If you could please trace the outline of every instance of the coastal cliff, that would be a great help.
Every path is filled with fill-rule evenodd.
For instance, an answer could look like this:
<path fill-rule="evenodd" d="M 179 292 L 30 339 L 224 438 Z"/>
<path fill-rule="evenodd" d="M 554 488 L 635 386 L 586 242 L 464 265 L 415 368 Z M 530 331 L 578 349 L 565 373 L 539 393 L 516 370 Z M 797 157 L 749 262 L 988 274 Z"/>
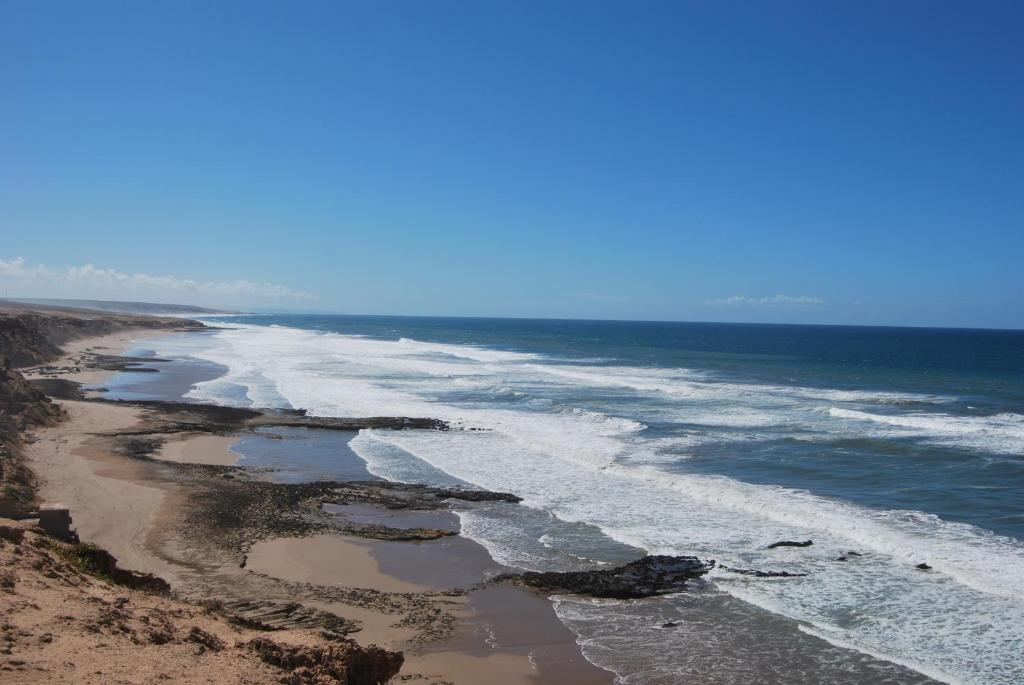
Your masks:
<path fill-rule="evenodd" d="M 62 354 L 61 346 L 73 340 L 138 329 L 169 330 L 196 330 L 204 327 L 202 323 L 180 318 L 124 315 L 56 307 L 32 306 L 10 302 L 0 302 L 0 516 L 19 517 L 25 515 L 35 507 L 35 478 L 20 456 L 24 433 L 34 427 L 52 425 L 61 419 L 61 410 L 45 394 L 31 385 L 17 369 L 53 361 Z"/>
<path fill-rule="evenodd" d="M 45 395 L 31 386 L 18 371 L 12 368 L 9 359 L 0 355 L 0 516 L 9 517 L 23 516 L 35 506 L 35 476 L 25 464 L 21 456 L 22 432 L 32 426 L 49 425 L 59 420 L 62 411 Z"/>
<path fill-rule="evenodd" d="M 131 315 L 66 308 L 23 305 L 19 303 L 0 301 L 0 354 L 10 360 L 11 366 L 18 368 L 40 364 L 58 358 L 62 353 L 61 346 L 76 339 L 106 335 L 120 331 L 139 329 L 168 330 L 196 330 L 204 328 L 202 323 L 184 318 Z"/>

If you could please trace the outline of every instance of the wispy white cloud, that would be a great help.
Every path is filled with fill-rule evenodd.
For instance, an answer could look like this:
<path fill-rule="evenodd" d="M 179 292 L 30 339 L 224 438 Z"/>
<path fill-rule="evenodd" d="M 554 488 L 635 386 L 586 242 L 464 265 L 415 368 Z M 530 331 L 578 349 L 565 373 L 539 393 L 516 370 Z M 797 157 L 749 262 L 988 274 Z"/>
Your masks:
<path fill-rule="evenodd" d="M 144 273 L 126 273 L 111 269 L 98 268 L 91 264 L 55 268 L 39 264 L 30 266 L 22 257 L 9 260 L 0 259 L 0 285 L 10 288 L 12 296 L 99 297 L 114 298 L 137 294 L 171 296 L 179 294 L 206 298 L 296 300 L 311 300 L 316 298 L 312 294 L 280 285 L 264 282 L 245 280 L 223 281 L 206 281 L 180 278 L 168 275 L 156 276 Z"/>
<path fill-rule="evenodd" d="M 706 304 L 713 306 L 743 307 L 748 306 L 801 306 L 825 304 L 827 300 L 814 296 L 791 296 L 779 294 L 772 297 L 748 297 L 739 295 L 708 300 Z"/>

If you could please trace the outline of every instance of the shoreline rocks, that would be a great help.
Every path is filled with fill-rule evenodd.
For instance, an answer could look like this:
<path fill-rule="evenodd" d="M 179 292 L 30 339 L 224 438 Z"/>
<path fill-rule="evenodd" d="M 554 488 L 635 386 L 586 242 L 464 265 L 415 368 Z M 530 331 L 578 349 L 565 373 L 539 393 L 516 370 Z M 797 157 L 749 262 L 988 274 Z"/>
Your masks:
<path fill-rule="evenodd" d="M 419 430 L 453 430 L 448 423 L 440 419 L 425 417 L 367 417 L 357 418 L 308 416 L 304 410 L 287 410 L 263 408 L 247 408 L 179 401 L 157 400 L 111 400 L 103 398 L 94 398 L 89 401 L 136 407 L 149 410 L 149 425 L 132 431 L 118 433 L 122 435 L 133 433 L 166 434 L 192 432 L 224 433 L 268 427 L 292 427 L 344 431 L 357 431 L 365 429 Z"/>
<path fill-rule="evenodd" d="M 568 592 L 601 598 L 622 599 L 634 599 L 685 591 L 687 582 L 700 578 L 715 567 L 714 560 L 704 561 L 691 556 L 650 555 L 617 568 L 585 571 L 555 572 L 527 572 L 520 574 L 505 574 L 495 578 L 495 582 L 508 581 L 518 583 L 547 592 Z"/>
<path fill-rule="evenodd" d="M 773 549 L 783 547 L 806 547 L 814 545 L 812 540 L 800 541 L 791 541 L 785 540 L 773 543 L 767 546 L 765 549 Z"/>
<path fill-rule="evenodd" d="M 806 577 L 808 573 L 796 573 L 785 571 L 764 571 L 756 569 L 742 569 L 734 568 L 722 565 L 718 565 L 721 569 L 735 574 L 744 575 L 761 578 L 779 578 L 802 577 Z"/>

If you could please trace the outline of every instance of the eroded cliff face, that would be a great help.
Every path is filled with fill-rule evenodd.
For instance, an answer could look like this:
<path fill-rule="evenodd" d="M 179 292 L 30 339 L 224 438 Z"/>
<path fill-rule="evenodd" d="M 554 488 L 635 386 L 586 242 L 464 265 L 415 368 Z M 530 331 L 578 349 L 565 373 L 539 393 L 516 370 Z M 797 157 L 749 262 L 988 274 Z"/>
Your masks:
<path fill-rule="evenodd" d="M 35 507 L 35 479 L 33 473 L 24 463 L 21 453 L 23 431 L 33 426 L 53 424 L 60 419 L 62 410 L 45 395 L 31 386 L 19 372 L 11 367 L 11 363 L 6 357 L 0 356 L 0 516 L 11 517 L 23 516 Z"/>
<path fill-rule="evenodd" d="M 72 340 L 109 334 L 119 331 L 139 328 L 181 330 L 204 328 L 202 324 L 190 320 L 167 317 L 156 317 L 108 314 L 60 309 L 35 311 L 0 305 L 0 354 L 9 359 L 12 367 L 18 368 L 40 364 L 55 359 L 62 354 L 61 346 Z"/>
<path fill-rule="evenodd" d="M 56 359 L 62 354 L 61 345 L 73 340 L 138 328 L 187 330 L 201 328 L 202 324 L 190 320 L 161 317 L 110 315 L 84 310 L 33 308 L 0 302 L 0 516 L 19 518 L 35 508 L 35 477 L 22 460 L 21 449 L 24 432 L 32 427 L 50 425 L 60 420 L 62 411 L 44 393 L 30 385 L 18 368 L 40 364 Z"/>

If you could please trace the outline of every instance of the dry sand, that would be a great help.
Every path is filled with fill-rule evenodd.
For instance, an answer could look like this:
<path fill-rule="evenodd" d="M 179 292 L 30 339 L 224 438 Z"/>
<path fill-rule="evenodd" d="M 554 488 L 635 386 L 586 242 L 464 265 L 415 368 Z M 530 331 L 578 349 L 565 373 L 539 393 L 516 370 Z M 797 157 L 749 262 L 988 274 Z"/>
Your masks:
<path fill-rule="evenodd" d="M 174 569 L 148 550 L 147 539 L 154 527 L 167 491 L 146 479 L 143 473 L 146 464 L 108 453 L 90 433 L 99 430 L 121 430 L 136 424 L 138 413 L 136 409 L 76 401 L 61 401 L 69 417 L 58 426 L 37 432 L 35 441 L 26 448 L 25 453 L 30 465 L 40 479 L 39 496 L 43 502 L 61 502 L 70 506 L 75 526 L 82 540 L 95 543 L 114 554 L 125 568 L 157 574 L 170 580 Z"/>

